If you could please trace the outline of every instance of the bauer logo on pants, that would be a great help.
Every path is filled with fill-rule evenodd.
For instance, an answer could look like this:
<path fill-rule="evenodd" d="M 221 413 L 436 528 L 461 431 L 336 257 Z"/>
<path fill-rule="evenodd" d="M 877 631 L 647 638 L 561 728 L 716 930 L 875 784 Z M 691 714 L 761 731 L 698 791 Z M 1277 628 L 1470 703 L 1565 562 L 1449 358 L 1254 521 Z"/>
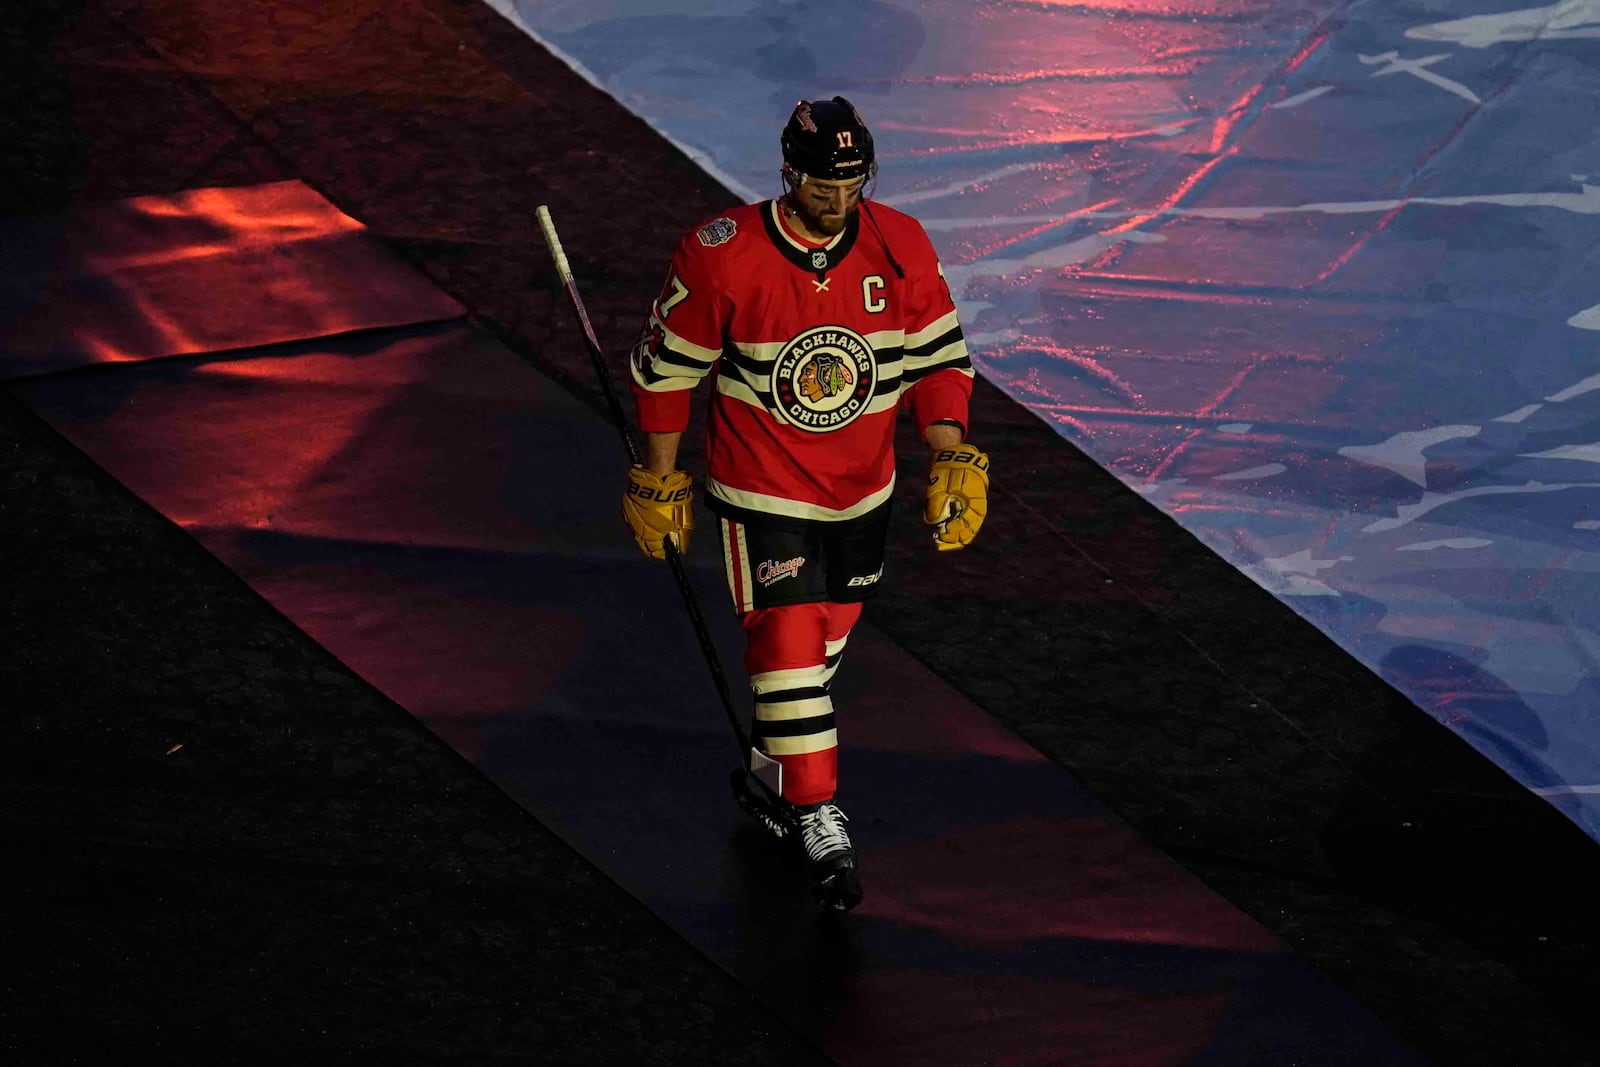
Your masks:
<path fill-rule="evenodd" d="M 884 572 L 881 566 L 877 571 L 871 574 L 852 577 L 847 583 L 847 587 L 865 587 L 870 586 L 878 582 Z"/>
<path fill-rule="evenodd" d="M 808 432 L 828 432 L 850 423 L 863 414 L 872 398 L 876 379 L 875 357 L 870 345 L 860 334 L 841 326 L 825 326 L 809 329 L 788 342 L 776 355 L 772 378 L 776 412 L 786 421 Z"/>

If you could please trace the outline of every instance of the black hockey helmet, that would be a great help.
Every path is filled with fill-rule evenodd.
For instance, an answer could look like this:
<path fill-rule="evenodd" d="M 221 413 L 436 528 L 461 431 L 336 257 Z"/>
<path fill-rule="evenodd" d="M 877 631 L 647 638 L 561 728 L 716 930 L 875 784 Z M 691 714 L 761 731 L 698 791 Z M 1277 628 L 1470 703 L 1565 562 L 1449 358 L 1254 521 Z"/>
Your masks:
<path fill-rule="evenodd" d="M 871 177 L 876 169 L 872 136 L 854 106 L 841 95 L 830 100 L 798 101 L 782 133 L 781 143 L 784 162 L 800 174 L 829 181 Z"/>

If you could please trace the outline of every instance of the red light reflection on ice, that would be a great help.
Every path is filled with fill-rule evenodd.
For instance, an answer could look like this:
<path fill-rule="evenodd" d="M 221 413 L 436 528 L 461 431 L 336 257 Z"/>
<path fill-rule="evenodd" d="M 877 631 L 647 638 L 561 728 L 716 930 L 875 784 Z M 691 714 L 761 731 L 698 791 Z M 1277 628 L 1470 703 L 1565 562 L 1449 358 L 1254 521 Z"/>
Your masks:
<path fill-rule="evenodd" d="M 844 1067 L 866 1064 L 988 1064 L 1009 1067 L 1046 1063 L 1092 1064 L 1096 1067 L 1155 1067 L 1202 1062 L 1230 1006 L 1226 992 L 1218 989 L 1155 992 L 1089 981 L 1004 974 L 970 975 L 899 969 L 867 972 L 847 979 L 840 1009 L 829 1025 L 823 1051 Z"/>
<path fill-rule="evenodd" d="M 1003 0 L 1008 6 L 1042 8 L 1066 8 L 1076 12 L 1182 20 L 1229 21 L 1246 17 L 1254 5 L 1218 3 L 1176 3 L 1171 0 Z"/>
<path fill-rule="evenodd" d="M 1023 85 L 1055 81 L 1088 82 L 1178 78 L 1194 74 L 1201 64 L 1195 59 L 1135 66 L 1092 66 L 1012 71 L 983 71 L 951 75 L 938 74 L 897 78 L 892 81 L 864 79 L 862 84 L 894 86 L 918 85 L 937 86 L 990 86 Z"/>
<path fill-rule="evenodd" d="M 1057 218 L 972 251 L 960 257 L 959 262 L 970 262 L 987 258 L 1004 249 L 1039 236 L 1084 217 L 1111 208 L 1118 202 L 1118 198 L 1111 198 L 1068 212 Z"/>
<path fill-rule="evenodd" d="M 1187 178 L 1154 209 L 1140 213 L 1111 228 L 1107 232 L 1117 234 L 1131 231 L 1175 208 L 1199 182 L 1236 150 L 1235 146 L 1204 164 Z M 1099 269 L 1115 261 L 1120 252 L 1120 246 L 1102 254 L 1091 269 Z"/>
<path fill-rule="evenodd" d="M 1072 366 L 1091 379 L 1102 391 L 1111 392 L 1130 404 L 1137 405 L 1142 401 L 1141 395 L 1133 385 L 1113 372 L 1100 360 L 1079 351 L 1047 342 L 1032 340 L 1025 340 L 1011 346 L 1011 352 L 1018 355 L 1040 355 Z"/>
<path fill-rule="evenodd" d="M 1275 936 L 1148 847 L 1133 833 L 1101 819 L 1025 816 L 997 824 L 956 828 L 931 841 L 872 850 L 874 888 L 859 912 L 911 926 L 940 928 L 957 944 L 1013 948 L 1032 940 L 1075 937 L 1136 944 L 1166 944 L 1250 952 L 1277 952 L 1281 947 Z"/>
<path fill-rule="evenodd" d="M 1216 120 L 1206 150 L 1213 156 L 1177 185 L 1155 208 L 1132 216 L 1107 231 L 1113 234 L 1130 232 L 1173 210 L 1183 203 L 1190 193 L 1218 167 L 1236 153 L 1238 146 L 1235 135 L 1240 123 L 1253 113 L 1252 109 L 1268 84 L 1278 83 L 1317 50 L 1326 39 L 1327 33 L 1313 34 L 1303 46 L 1281 64 L 1270 77 L 1252 85 L 1224 109 Z M 1108 250 L 1097 257 L 1090 269 L 1104 269 L 1117 260 L 1123 250 L 1120 246 Z"/>
<path fill-rule="evenodd" d="M 933 133 L 960 139 L 960 144 L 929 147 L 917 150 L 916 155 L 929 156 L 970 153 L 1026 146 L 1053 145 L 1065 146 L 1101 144 L 1170 136 L 1175 130 L 1198 120 L 1186 119 L 1178 122 L 1123 131 L 1099 130 L 1045 131 L 1023 131 L 1013 136 L 979 139 L 993 133 L 992 129 L 972 130 L 950 127 L 921 126 L 887 121 L 877 122 L 875 126 L 926 134 Z"/>
<path fill-rule="evenodd" d="M 1305 288 L 1327 281 L 1342 268 L 1374 237 L 1388 227 L 1407 205 L 1404 201 L 1390 210 L 1375 224 L 1361 235 L 1347 250 L 1337 257 L 1322 271 L 1309 282 L 1298 287 Z"/>
<path fill-rule="evenodd" d="M 1258 367 L 1254 364 L 1247 364 L 1241 368 L 1209 398 L 1194 410 L 1194 416 L 1205 419 L 1219 410 L 1242 386 L 1246 380 Z M 1191 443 L 1197 438 L 1193 434 L 1171 449 L 1150 474 L 1153 479 L 1160 479 L 1186 451 Z M 1269 362 L 1271 357 L 1266 357 L 1261 362 Z"/>

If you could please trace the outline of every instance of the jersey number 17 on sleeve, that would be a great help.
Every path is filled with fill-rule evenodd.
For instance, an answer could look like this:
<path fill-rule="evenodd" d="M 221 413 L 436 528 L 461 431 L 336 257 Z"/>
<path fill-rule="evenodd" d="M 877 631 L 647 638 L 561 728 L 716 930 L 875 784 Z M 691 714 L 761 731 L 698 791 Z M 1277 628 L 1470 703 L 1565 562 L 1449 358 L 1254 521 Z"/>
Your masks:
<path fill-rule="evenodd" d="M 665 320 L 670 314 L 672 309 L 688 297 L 690 293 L 688 289 L 674 273 L 669 277 L 667 286 L 663 291 L 663 299 L 658 300 L 658 314 L 660 319 Z M 666 295 L 666 289 L 671 290 L 671 295 Z"/>

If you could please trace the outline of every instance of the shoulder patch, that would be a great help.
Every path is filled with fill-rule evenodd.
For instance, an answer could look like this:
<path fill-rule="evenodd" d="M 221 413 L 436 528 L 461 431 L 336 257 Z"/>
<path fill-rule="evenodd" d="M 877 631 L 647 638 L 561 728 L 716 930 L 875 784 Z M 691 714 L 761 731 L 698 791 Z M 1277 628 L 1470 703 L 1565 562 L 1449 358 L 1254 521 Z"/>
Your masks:
<path fill-rule="evenodd" d="M 697 232 L 698 239 L 703 246 L 714 247 L 728 242 L 734 237 L 737 231 L 735 220 L 725 217 L 719 217 L 701 227 Z"/>

